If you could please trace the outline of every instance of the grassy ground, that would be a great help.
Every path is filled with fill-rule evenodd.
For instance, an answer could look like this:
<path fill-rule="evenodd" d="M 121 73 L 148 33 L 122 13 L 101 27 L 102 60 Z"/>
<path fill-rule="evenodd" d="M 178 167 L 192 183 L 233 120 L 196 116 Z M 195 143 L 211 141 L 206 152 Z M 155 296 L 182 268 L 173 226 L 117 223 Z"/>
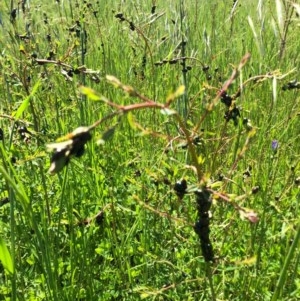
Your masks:
<path fill-rule="evenodd" d="M 0 136 L 1 140 L 0 219 L 0 300 L 296 300 L 300 299 L 299 204 L 300 199 L 299 78 L 299 5 L 284 1 L 110 1 L 15 1 L 3 0 L 0 4 L 0 82 Z M 62 137 L 68 141 L 49 151 L 46 146 Z M 75 128 L 94 125 L 83 132 L 74 135 Z M 194 230 L 195 221 L 203 225 L 198 235 Z"/>

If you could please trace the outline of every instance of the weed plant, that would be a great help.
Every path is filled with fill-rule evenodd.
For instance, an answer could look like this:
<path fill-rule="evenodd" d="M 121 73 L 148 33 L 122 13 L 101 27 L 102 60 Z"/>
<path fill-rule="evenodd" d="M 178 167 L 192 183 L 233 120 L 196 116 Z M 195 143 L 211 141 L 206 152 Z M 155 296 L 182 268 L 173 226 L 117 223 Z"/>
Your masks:
<path fill-rule="evenodd" d="M 300 148 L 299 45 L 300 6 L 298 1 L 195 1 L 113 1 L 109 0 L 71 1 L 2 0 L 0 4 L 0 143 L 1 164 L 0 193 L 0 300 L 272 300 L 298 301 L 300 297 L 300 219 L 300 176 L 299 153 Z"/>

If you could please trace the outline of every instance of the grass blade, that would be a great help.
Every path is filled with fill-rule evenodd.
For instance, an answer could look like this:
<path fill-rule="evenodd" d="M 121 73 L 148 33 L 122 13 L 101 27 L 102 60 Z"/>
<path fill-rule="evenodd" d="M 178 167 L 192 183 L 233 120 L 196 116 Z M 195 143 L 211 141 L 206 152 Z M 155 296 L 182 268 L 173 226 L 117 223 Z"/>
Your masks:
<path fill-rule="evenodd" d="M 31 99 L 37 91 L 40 85 L 40 81 L 38 80 L 34 86 L 31 92 L 23 101 L 19 107 L 17 111 L 14 116 L 17 119 L 21 117 L 21 116 L 25 111 L 28 107 Z"/>
<path fill-rule="evenodd" d="M 278 300 L 279 295 L 282 290 L 285 283 L 288 269 L 299 244 L 300 240 L 300 222 L 299 220 L 297 231 L 294 239 L 292 244 L 290 248 L 287 256 L 285 259 L 285 261 L 278 280 L 274 294 L 271 300 L 271 301 L 275 301 Z"/>
<path fill-rule="evenodd" d="M 14 267 L 13 262 L 7 247 L 6 244 L 2 238 L 0 236 L 0 260 L 2 264 L 5 269 L 6 270 L 11 274 L 15 273 L 14 272 Z"/>

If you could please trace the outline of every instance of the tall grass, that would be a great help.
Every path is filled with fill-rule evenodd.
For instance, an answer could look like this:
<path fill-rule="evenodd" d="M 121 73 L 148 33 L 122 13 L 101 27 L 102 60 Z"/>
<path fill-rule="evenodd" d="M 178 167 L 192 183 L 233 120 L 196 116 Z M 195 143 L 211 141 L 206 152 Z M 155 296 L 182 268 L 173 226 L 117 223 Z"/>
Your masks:
<path fill-rule="evenodd" d="M 0 3 L 0 73 L 0 125 L 1 131 L 0 227 L 1 247 L 0 300 L 296 300 L 300 299 L 299 268 L 299 140 L 299 25 L 298 4 L 284 1 L 151 1 L 11 1 L 5 0 Z M 83 157 L 75 149 L 69 163 L 54 175 L 48 174 L 51 156 L 45 147 L 62 137 L 68 142 L 83 144 Z M 204 255 L 207 241 L 194 225 L 199 219 L 204 223 L 214 255 L 212 260 Z M 91 126 L 92 139 L 80 143 L 73 131 L 81 126 Z M 205 211 L 199 204 L 199 192 L 211 196 L 204 201 Z M 188 188 L 180 192 L 185 179 Z M 68 143 L 65 155 L 71 157 Z"/>

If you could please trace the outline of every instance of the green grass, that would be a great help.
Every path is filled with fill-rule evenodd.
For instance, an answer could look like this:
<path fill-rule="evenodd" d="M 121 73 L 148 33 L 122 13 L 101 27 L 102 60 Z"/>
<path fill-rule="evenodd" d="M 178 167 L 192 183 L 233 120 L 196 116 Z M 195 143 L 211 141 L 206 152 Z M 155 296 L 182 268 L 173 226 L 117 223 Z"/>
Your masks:
<path fill-rule="evenodd" d="M 24 1 L 24 13 L 21 2 L 3 0 L 0 4 L 0 100 L 0 128 L 4 131 L 1 143 L 0 214 L 0 300 L 280 300 L 291 301 L 300 299 L 299 155 L 300 143 L 299 53 L 300 47 L 298 36 L 300 21 L 295 6 L 285 1 L 125 1 Z M 68 165 L 55 175 L 48 174 L 52 154 L 45 147 L 81 127 L 94 125 L 92 139 L 81 143 L 85 148 L 84 155 L 77 158 L 73 156 Z M 209 238 L 214 251 L 215 262 L 205 261 L 198 237 L 193 228 L 198 216 L 195 189 L 210 190 L 212 198 Z M 236 121 L 223 119 L 228 108 L 221 101 L 220 89 L 228 82 L 227 94 L 233 97 L 240 114 Z M 188 190 L 182 199 L 175 194 L 174 184 L 186 178 Z M 273 140 L 279 141 L 277 149 L 272 149 Z M 248 52 L 252 56 L 239 65 Z M 19 7 L 15 16 L 10 9 Z M 286 89 L 289 82 L 296 89 Z M 184 84 L 186 91 L 176 90 Z M 201 144 L 192 143 L 197 136 Z M 257 213 L 260 221 L 254 222 Z M 246 119 L 251 125 L 243 124 Z"/>

